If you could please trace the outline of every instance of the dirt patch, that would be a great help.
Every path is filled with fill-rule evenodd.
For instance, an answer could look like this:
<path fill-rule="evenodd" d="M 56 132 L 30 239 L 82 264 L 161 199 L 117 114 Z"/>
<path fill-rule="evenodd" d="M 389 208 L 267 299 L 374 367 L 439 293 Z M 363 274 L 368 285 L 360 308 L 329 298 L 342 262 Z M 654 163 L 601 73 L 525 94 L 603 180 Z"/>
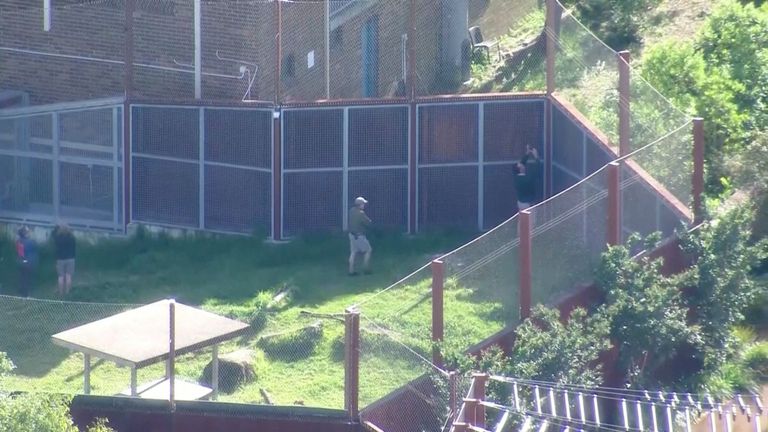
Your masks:
<path fill-rule="evenodd" d="M 707 0 L 665 0 L 653 11 L 649 13 L 647 28 L 643 35 L 645 44 L 652 44 L 664 40 L 688 41 L 693 39 L 719 1 Z"/>

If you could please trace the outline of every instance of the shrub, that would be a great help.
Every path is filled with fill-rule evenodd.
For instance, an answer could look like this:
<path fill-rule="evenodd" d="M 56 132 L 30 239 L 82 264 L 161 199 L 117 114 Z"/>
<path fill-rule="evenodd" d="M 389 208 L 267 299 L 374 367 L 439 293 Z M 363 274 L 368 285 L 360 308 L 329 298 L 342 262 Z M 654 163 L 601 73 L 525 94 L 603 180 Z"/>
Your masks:
<path fill-rule="evenodd" d="M 323 328 L 321 322 L 317 322 L 312 325 L 296 330 L 285 333 L 263 336 L 258 340 L 257 344 L 269 358 L 291 362 L 311 356 L 319 343 L 322 339 L 323 335 Z"/>

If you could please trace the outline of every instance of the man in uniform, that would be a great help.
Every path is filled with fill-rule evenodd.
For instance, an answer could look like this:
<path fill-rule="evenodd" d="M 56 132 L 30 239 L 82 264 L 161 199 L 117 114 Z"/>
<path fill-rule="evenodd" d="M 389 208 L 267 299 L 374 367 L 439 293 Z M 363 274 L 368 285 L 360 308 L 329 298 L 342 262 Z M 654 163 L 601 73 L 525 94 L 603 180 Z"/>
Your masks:
<path fill-rule="evenodd" d="M 371 221 L 364 211 L 365 205 L 369 202 L 363 197 L 357 197 L 354 202 L 355 205 L 350 209 L 349 214 L 348 221 L 350 245 L 349 270 L 349 276 L 355 276 L 358 274 L 355 270 L 355 258 L 358 253 L 364 254 L 363 268 L 365 274 L 370 274 L 370 260 L 372 249 L 370 244 L 366 237 L 366 232 L 368 227 L 371 223 Z"/>

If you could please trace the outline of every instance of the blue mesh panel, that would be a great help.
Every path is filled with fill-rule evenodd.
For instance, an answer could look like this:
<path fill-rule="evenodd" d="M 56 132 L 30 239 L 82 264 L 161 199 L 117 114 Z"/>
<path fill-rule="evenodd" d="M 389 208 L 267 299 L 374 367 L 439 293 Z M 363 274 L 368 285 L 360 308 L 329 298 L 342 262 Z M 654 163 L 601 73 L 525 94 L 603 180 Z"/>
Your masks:
<path fill-rule="evenodd" d="M 366 212 L 376 226 L 407 228 L 408 204 L 408 173 L 406 168 L 401 169 L 355 170 L 349 172 L 349 195 L 347 205 L 351 206 L 356 196 L 363 196 L 369 201 Z"/>
<path fill-rule="evenodd" d="M 284 174 L 284 215 L 284 234 L 289 235 L 295 235 L 304 232 L 336 230 L 341 230 L 344 207 L 342 200 L 342 172 L 325 172 L 296 172 Z"/>
<path fill-rule="evenodd" d="M 181 108 L 133 107 L 132 128 L 133 151 L 140 153 L 189 159 L 199 159 L 199 109 Z"/>
<path fill-rule="evenodd" d="M 493 102 L 484 104 L 484 161 L 507 161 L 519 159 L 525 152 L 526 145 L 531 145 L 539 150 L 539 154 L 543 157 L 544 137 L 544 109 L 545 105 L 543 101 L 533 101 L 519 102 Z"/>
<path fill-rule="evenodd" d="M 477 140 L 478 136 L 478 104 L 461 104 L 459 105 L 423 105 L 419 107 L 419 160 L 420 164 L 440 163 L 473 162 L 478 160 Z"/>
<path fill-rule="evenodd" d="M 376 107 L 374 108 L 350 108 L 349 113 L 349 166 L 404 165 L 408 163 L 408 129 L 409 115 L 407 107 Z"/>
<path fill-rule="evenodd" d="M 262 110 L 240 110 L 206 109 L 205 114 L 205 156 L 207 161 L 219 162 L 232 164 L 270 169 L 272 162 L 272 112 Z"/>
<path fill-rule="evenodd" d="M 265 235 L 269 233 L 271 223 L 271 174 L 266 172 L 235 168 L 207 165 L 205 169 L 205 225 L 208 229 Z"/>
<path fill-rule="evenodd" d="M 568 116 L 564 115 L 558 108 L 552 107 L 553 118 L 552 131 L 553 153 L 553 163 L 556 163 L 583 177 L 584 147 L 584 132 L 574 124 Z"/>
<path fill-rule="evenodd" d="M 132 170 L 133 174 L 132 185 L 133 219 L 137 221 L 195 227 L 199 226 L 199 168 L 198 164 L 169 161 L 138 157 L 134 157 L 132 161 Z"/>
<path fill-rule="evenodd" d="M 431 167 L 419 169 L 419 228 L 427 228 L 441 226 L 450 226 L 477 229 L 477 207 L 478 203 L 477 190 L 478 177 L 477 167 L 471 166 L 462 166 L 458 167 Z"/>
<path fill-rule="evenodd" d="M 283 138 L 284 146 L 283 155 L 285 169 L 342 167 L 343 163 L 343 109 L 318 109 L 316 110 L 284 110 L 284 134 Z"/>

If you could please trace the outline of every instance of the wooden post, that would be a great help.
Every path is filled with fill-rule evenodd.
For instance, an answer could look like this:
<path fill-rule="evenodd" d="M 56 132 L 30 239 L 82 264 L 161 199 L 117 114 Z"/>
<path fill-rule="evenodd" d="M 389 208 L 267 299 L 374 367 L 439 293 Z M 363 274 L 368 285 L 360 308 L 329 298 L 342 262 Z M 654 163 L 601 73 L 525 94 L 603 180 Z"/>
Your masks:
<path fill-rule="evenodd" d="M 621 165 L 617 162 L 612 162 L 608 164 L 607 173 L 608 204 L 607 225 L 606 241 L 609 246 L 615 246 L 621 244 L 621 192 L 620 187 Z"/>
<path fill-rule="evenodd" d="M 618 53 L 619 87 L 619 149 L 621 157 L 631 153 L 631 141 L 630 136 L 631 132 L 630 119 L 631 121 L 630 100 L 630 69 L 629 65 L 630 61 L 630 52 L 625 50 Z"/>
<path fill-rule="evenodd" d="M 486 384 L 489 377 L 487 374 L 473 374 L 474 386 L 473 390 L 474 390 L 472 397 L 479 402 L 485 401 L 485 396 Z M 474 425 L 480 428 L 485 428 L 485 407 L 478 403 L 475 408 L 475 416 L 474 414 L 475 421 Z"/>
<path fill-rule="evenodd" d="M 695 225 L 703 221 L 703 205 L 702 197 L 704 190 L 704 158 L 705 148 L 704 126 L 702 118 L 693 118 L 693 139 L 694 143 L 693 150 L 693 156 L 692 201 Z"/>
<path fill-rule="evenodd" d="M 555 79 L 556 59 L 556 51 L 557 47 L 555 38 L 557 34 L 555 28 L 556 14 L 559 9 L 557 4 L 557 0 L 546 0 L 546 21 L 545 25 L 546 41 L 546 92 L 549 97 L 554 93 L 556 83 Z"/>
<path fill-rule="evenodd" d="M 532 250 L 531 227 L 531 214 L 529 210 L 524 210 L 519 213 L 518 227 L 519 233 L 519 297 L 520 317 L 521 321 L 530 317 L 531 312 L 532 290 Z"/>
<path fill-rule="evenodd" d="M 478 401 L 473 398 L 463 398 L 464 410 L 464 422 L 469 426 L 476 426 L 476 412 L 478 405 Z"/>
<path fill-rule="evenodd" d="M 433 260 L 431 264 L 432 276 L 432 342 L 443 342 L 444 334 L 444 262 L 440 260 Z M 434 346 L 433 351 L 433 363 L 438 366 L 442 366 L 442 360 L 440 352 L 438 348 Z"/>
<path fill-rule="evenodd" d="M 89 395 L 91 390 L 90 385 L 91 361 L 91 357 L 89 353 L 84 353 L 84 394 Z"/>
<path fill-rule="evenodd" d="M 345 385 L 344 408 L 351 420 L 356 420 L 359 413 L 358 407 L 359 399 L 359 357 L 360 339 L 359 320 L 360 316 L 358 311 L 347 308 L 345 318 Z"/>
<path fill-rule="evenodd" d="M 171 299 L 169 302 L 169 376 L 169 399 L 171 412 L 175 412 L 175 300 Z"/>

